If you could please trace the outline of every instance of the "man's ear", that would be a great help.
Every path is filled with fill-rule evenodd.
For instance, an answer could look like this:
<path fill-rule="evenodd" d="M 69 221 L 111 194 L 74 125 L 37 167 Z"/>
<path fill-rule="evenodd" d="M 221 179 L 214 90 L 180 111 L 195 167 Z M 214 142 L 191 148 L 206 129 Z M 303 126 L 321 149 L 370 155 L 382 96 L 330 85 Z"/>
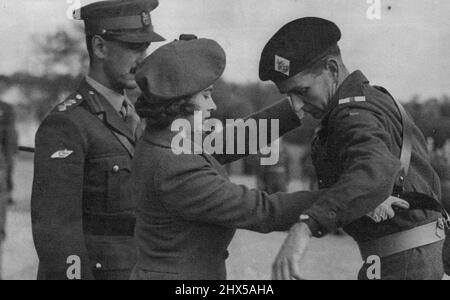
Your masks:
<path fill-rule="evenodd" d="M 93 53 L 95 57 L 99 59 L 103 59 L 106 57 L 108 49 L 105 41 L 103 38 L 97 35 L 93 37 L 91 41 L 92 45 Z"/>
<path fill-rule="evenodd" d="M 332 75 L 335 80 L 338 80 L 339 76 L 340 69 L 339 66 L 339 62 L 334 58 L 328 58 L 326 62 L 326 68 Z"/>

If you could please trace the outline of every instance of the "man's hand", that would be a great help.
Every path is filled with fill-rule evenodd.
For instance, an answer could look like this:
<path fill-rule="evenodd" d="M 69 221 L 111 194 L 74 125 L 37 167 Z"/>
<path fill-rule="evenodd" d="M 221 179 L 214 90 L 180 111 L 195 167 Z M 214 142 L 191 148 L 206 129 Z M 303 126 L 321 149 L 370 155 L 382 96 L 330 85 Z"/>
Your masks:
<path fill-rule="evenodd" d="M 302 278 L 300 272 L 300 263 L 307 250 L 309 242 L 312 237 L 312 234 L 308 226 L 304 223 L 299 223 L 292 228 L 279 253 L 272 267 L 272 280 L 301 280 Z M 373 212 L 367 215 L 378 223 L 395 217 L 394 206 L 403 209 L 409 209 L 409 204 L 404 200 L 391 196 L 384 202 Z"/>
<path fill-rule="evenodd" d="M 393 218 L 395 217 L 395 212 L 394 207 L 397 207 L 401 209 L 405 209 L 406 210 L 410 208 L 409 203 L 404 200 L 391 196 L 384 202 L 372 212 L 367 215 L 369 217 L 376 223 L 380 223 Z"/>
<path fill-rule="evenodd" d="M 292 228 L 279 253 L 272 267 L 272 280 L 302 280 L 299 267 L 302 259 L 306 252 L 309 242 L 312 237 L 312 234 L 308 226 L 304 223 L 298 223 Z"/>

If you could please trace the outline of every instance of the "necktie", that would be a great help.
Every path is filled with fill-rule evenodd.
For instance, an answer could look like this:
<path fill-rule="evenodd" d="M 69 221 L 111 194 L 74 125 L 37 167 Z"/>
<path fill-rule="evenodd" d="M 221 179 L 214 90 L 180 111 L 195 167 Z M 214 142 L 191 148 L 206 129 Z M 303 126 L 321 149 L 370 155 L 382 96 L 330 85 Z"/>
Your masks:
<path fill-rule="evenodd" d="M 124 121 L 131 130 L 136 141 L 137 140 L 142 136 L 143 129 L 141 126 L 141 121 L 138 115 L 135 110 L 134 106 L 126 100 L 124 100 L 120 113 Z"/>

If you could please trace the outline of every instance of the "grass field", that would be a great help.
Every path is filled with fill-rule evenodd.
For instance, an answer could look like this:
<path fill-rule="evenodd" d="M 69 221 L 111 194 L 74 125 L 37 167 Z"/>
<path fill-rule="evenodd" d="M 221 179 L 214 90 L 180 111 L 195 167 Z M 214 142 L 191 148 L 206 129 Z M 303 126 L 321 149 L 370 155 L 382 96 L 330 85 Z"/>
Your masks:
<path fill-rule="evenodd" d="M 32 178 L 32 162 L 31 157 L 22 156 L 18 161 L 15 174 L 16 191 L 14 193 L 14 197 L 17 202 L 15 206 L 11 208 L 8 215 L 7 232 L 8 236 L 4 245 L 3 266 L 3 278 L 9 280 L 30 280 L 35 279 L 38 262 L 34 248 L 31 233 L 31 224 L 29 206 Z M 265 235 L 239 230 L 230 247 L 230 258 L 228 262 L 228 277 L 232 280 L 263 280 L 270 279 L 270 267 L 286 235 L 282 233 L 276 233 Z M 314 240 L 305 259 L 305 264 L 301 268 L 306 279 L 331 279 L 335 280 L 356 279 L 356 275 L 361 263 L 356 245 L 350 238 L 343 236 L 330 236 L 320 240 Z M 254 187 L 254 179 L 244 178 L 233 178 L 237 182 Z M 300 183 L 293 183 L 291 189 L 301 188 Z"/>

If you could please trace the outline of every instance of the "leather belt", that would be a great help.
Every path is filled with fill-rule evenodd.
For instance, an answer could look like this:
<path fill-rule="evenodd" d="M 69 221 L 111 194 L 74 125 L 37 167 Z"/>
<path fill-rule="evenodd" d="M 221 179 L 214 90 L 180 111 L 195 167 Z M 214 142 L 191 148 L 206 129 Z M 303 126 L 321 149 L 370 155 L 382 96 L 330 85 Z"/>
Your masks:
<path fill-rule="evenodd" d="M 115 217 L 109 216 L 83 215 L 83 226 L 85 234 L 100 236 L 134 236 L 135 227 L 136 223 L 136 219 L 131 217 Z"/>
<path fill-rule="evenodd" d="M 387 236 L 373 241 L 358 244 L 363 258 L 365 261 L 369 257 L 374 255 L 382 258 L 387 257 L 413 249 L 433 244 L 444 240 L 446 236 L 445 231 L 446 226 L 444 219 L 440 219 L 436 222 L 434 222 L 405 231 Z"/>

